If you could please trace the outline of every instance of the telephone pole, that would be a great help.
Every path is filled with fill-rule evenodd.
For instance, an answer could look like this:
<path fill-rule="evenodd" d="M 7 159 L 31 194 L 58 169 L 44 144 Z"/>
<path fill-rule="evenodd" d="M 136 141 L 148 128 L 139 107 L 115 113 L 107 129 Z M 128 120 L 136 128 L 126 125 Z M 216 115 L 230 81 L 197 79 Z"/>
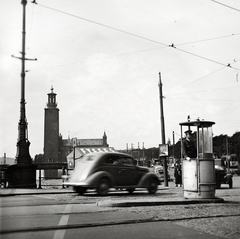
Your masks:
<path fill-rule="evenodd" d="M 175 160 L 175 134 L 173 130 L 173 160 Z"/>
<path fill-rule="evenodd" d="M 165 141 L 165 128 L 164 119 L 163 102 L 162 87 L 161 74 L 159 71 L 159 85 L 158 83 L 159 89 L 160 106 L 160 118 L 161 128 L 161 132 L 162 144 L 166 144 Z M 168 186 L 167 168 L 166 156 L 162 156 L 163 160 L 164 179 L 164 186 Z"/>

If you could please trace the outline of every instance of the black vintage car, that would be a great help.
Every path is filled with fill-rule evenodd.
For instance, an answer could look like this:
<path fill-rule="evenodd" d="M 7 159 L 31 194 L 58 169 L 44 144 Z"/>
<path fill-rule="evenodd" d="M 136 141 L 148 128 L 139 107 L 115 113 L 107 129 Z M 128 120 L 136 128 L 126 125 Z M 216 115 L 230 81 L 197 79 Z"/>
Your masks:
<path fill-rule="evenodd" d="M 90 153 L 83 156 L 83 157 L 76 161 L 76 165 L 74 170 L 68 181 L 63 184 L 69 186 L 73 186 L 74 191 L 75 191 L 81 195 L 85 193 L 89 189 L 96 189 L 97 193 L 101 196 L 107 195 L 109 188 L 126 189 L 129 193 L 133 193 L 136 188 L 146 188 L 150 194 L 155 194 L 160 183 L 157 175 L 146 168 L 135 165 L 134 158 L 129 155 L 115 152 L 99 152 L 97 153 Z"/>
<path fill-rule="evenodd" d="M 218 189 L 221 188 L 221 184 L 228 184 L 230 189 L 231 188 L 233 187 L 233 183 L 232 174 L 227 172 L 227 171 L 224 167 L 217 165 L 215 165 L 216 184 L 216 188 Z"/>

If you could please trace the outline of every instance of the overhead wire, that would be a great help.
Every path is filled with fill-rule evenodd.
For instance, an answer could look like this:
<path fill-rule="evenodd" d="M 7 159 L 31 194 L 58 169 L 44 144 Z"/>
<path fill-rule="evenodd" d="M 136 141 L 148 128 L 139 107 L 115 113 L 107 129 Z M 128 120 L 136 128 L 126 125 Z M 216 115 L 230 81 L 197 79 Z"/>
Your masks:
<path fill-rule="evenodd" d="M 206 39 L 198 40 L 195 41 L 182 43 L 176 44 L 174 46 L 186 45 L 195 43 L 199 43 L 202 42 L 215 40 L 225 38 L 231 37 L 235 36 L 240 35 L 240 33 L 234 34 L 233 32 L 233 34 L 222 36 L 211 38 Z M 164 47 L 159 47 L 148 49 L 136 51 L 134 52 L 126 53 L 115 55 L 113 56 L 121 56 L 128 55 L 132 54 L 145 52 L 150 51 L 161 49 L 168 47 L 169 47 L 169 45 Z"/>
<path fill-rule="evenodd" d="M 148 41 L 167 47 L 171 47 L 177 50 L 193 56 L 209 61 L 220 65 L 229 67 L 236 70 L 240 70 L 240 69 L 232 67 L 230 64 L 230 63 L 225 64 L 208 58 L 182 49 L 178 48 L 173 44 L 170 44 L 170 45 L 145 37 L 132 33 L 126 31 L 113 27 L 85 18 L 72 14 L 66 12 L 53 8 L 41 4 L 37 4 L 37 5 L 63 14 L 76 18 L 92 23 L 100 26 L 126 34 L 142 39 Z"/>
<path fill-rule="evenodd" d="M 164 47 L 160 47 L 162 48 L 171 47 L 177 50 L 208 61 L 218 64 L 223 66 L 223 67 L 202 77 L 183 86 L 179 87 L 180 88 L 185 87 L 198 81 L 211 75 L 228 67 L 232 68 L 233 69 L 238 70 L 240 69 L 233 67 L 229 62 L 227 65 L 211 59 L 202 56 L 176 47 L 177 46 L 195 43 L 206 41 L 214 40 L 222 38 L 230 37 L 231 36 L 240 35 L 240 33 L 223 36 L 196 41 L 183 43 L 175 45 L 173 43 L 169 45 L 152 39 L 140 36 L 136 34 L 135 34 L 113 27 L 85 18 L 72 14 L 63 11 L 39 4 L 37 4 L 48 9 L 67 15 L 73 17 L 104 27 L 126 34 L 145 40 L 158 44 L 162 45 Z M 212 100 L 210 99 L 200 99 L 203 100 Z M 125 55 L 127 54 L 121 54 L 117 56 Z M 151 50 L 158 49 L 160 48 L 153 48 L 155 49 L 151 49 Z M 69 65 L 74 64 L 74 63 L 70 63 L 72 64 L 67 64 Z M 129 54 L 134 54 L 132 53 L 126 53 Z M 137 52 L 141 52 L 143 51 L 139 51 Z M 79 63 L 80 62 L 75 63 L 75 64 Z M 147 51 L 149 50 L 144 50 Z"/>
<path fill-rule="evenodd" d="M 44 67 L 35 69 L 27 70 L 27 72 L 30 72 L 42 70 L 49 69 L 57 67 L 61 67 L 66 66 L 74 65 L 86 62 L 84 61 L 80 61 L 82 62 L 76 62 L 63 64 L 48 66 Z"/>
<path fill-rule="evenodd" d="M 234 34 L 233 32 L 233 34 L 217 37 L 205 39 L 193 41 L 192 42 L 188 42 L 184 43 L 176 44 L 177 46 L 182 45 L 184 45 L 196 43 L 208 41 L 220 39 L 235 36 L 240 35 L 240 33 Z M 168 47 L 170 46 L 165 46 L 163 47 L 158 47 L 142 50 L 136 51 L 125 53 L 114 55 L 108 57 L 116 57 L 129 55 L 134 54 L 145 52 L 156 50 L 163 49 Z M 51 66 L 37 69 L 33 69 L 30 71 L 40 70 L 55 67 L 59 67 L 71 65 L 83 63 L 85 62 L 83 61 L 79 62 L 76 62 L 63 64 Z"/>
<path fill-rule="evenodd" d="M 223 67 L 206 75 L 197 79 L 193 81 L 190 81 L 192 82 L 186 84 L 170 90 L 170 91 L 166 93 L 167 96 L 169 93 L 169 92 L 175 91 L 181 88 L 183 88 L 192 84 L 207 77 L 220 71 L 226 68 L 226 67 L 227 66 Z"/>
<path fill-rule="evenodd" d="M 221 68 L 206 75 L 195 80 L 183 85 L 176 88 L 172 89 L 168 92 L 167 93 L 166 95 L 168 95 L 169 92 L 175 91 L 181 88 L 183 88 L 192 84 L 207 77 L 220 71 L 226 68 L 226 66 L 225 66 Z M 235 60 L 230 64 L 233 64 L 239 61 L 240 61 L 240 59 L 236 60 Z"/>
<path fill-rule="evenodd" d="M 234 34 L 233 32 L 233 34 L 222 36 L 211 38 L 200 40 L 189 42 L 182 43 L 178 44 L 176 44 L 176 46 L 180 46 L 190 44 L 202 42 L 214 40 L 225 38 L 231 37 L 234 36 L 240 35 L 240 33 Z"/>
<path fill-rule="evenodd" d="M 204 98 L 199 99 L 193 98 L 195 99 L 191 98 L 191 101 L 197 101 L 195 100 L 200 101 L 217 101 L 232 102 L 236 102 L 240 101 L 240 99 L 234 100 L 226 99 L 228 100 L 224 99 L 202 99 Z M 169 98 L 167 99 L 178 100 L 188 100 L 189 102 L 189 98 Z"/>
<path fill-rule="evenodd" d="M 238 11 L 240 12 L 240 9 L 235 8 L 228 5 L 222 3 L 214 0 L 209 0 L 211 1 L 223 6 L 224 6 L 233 10 Z"/>
<path fill-rule="evenodd" d="M 143 39 L 149 41 L 159 44 L 163 45 L 164 46 L 169 46 L 166 44 L 162 43 L 158 41 L 152 40 L 152 39 L 137 35 L 137 34 L 132 33 L 113 27 L 109 26 L 105 24 L 100 23 L 89 19 L 85 18 L 69 13 L 56 9 L 40 4 L 36 4 L 38 5 L 45 8 L 61 13 L 66 15 L 80 19 L 94 24 L 99 25 L 103 27 L 109 28 L 109 29 L 121 32 L 135 37 Z"/>
<path fill-rule="evenodd" d="M 215 91 L 222 90 L 226 90 L 234 88 L 236 88 L 240 87 L 240 86 L 235 87 L 237 86 L 234 86 L 230 87 L 218 88 L 205 90 L 195 91 L 188 92 L 188 94 L 193 94 L 203 92 Z M 181 93 L 177 94 L 174 94 L 174 96 L 183 95 L 187 94 L 185 93 Z"/>

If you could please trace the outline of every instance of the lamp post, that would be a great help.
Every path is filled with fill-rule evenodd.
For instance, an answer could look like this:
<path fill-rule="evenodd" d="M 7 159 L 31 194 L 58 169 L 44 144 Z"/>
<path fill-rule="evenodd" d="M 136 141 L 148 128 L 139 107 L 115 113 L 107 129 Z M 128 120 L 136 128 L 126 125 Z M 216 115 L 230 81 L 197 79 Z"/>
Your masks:
<path fill-rule="evenodd" d="M 28 136 L 27 123 L 26 116 L 25 103 L 26 105 L 25 98 L 25 46 L 26 26 L 26 6 L 27 2 L 26 0 L 22 0 L 23 10 L 23 20 L 22 41 L 22 50 L 21 55 L 22 53 L 21 60 L 22 65 L 21 72 L 21 91 L 20 112 L 20 118 L 18 126 L 18 135 L 17 150 L 17 154 L 16 159 L 18 164 L 31 164 L 31 157 L 29 153 L 29 149 L 30 143 L 28 140 Z"/>
<path fill-rule="evenodd" d="M 25 47 L 26 25 L 26 10 L 27 0 L 22 0 L 21 3 L 23 6 L 23 14 L 22 37 L 22 46 L 21 57 L 17 57 L 13 56 L 13 57 L 21 60 L 22 67 L 21 70 L 21 90 L 20 113 L 20 118 L 18 126 L 18 140 L 17 145 L 16 164 L 8 167 L 8 173 L 7 171 L 9 187 L 22 188 L 36 188 L 36 167 L 32 163 L 32 159 L 29 153 L 29 149 L 30 143 L 28 139 L 28 126 L 26 118 L 25 101 L 25 60 L 37 60 L 35 59 L 27 59 L 25 56 Z"/>

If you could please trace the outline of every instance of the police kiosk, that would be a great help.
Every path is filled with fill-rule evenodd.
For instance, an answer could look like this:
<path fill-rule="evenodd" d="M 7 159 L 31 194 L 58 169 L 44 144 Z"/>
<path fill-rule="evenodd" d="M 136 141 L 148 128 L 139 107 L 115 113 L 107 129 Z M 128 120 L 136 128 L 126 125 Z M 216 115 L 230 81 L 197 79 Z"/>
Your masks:
<path fill-rule="evenodd" d="M 209 121 L 200 121 L 202 120 L 190 121 L 184 122 L 179 124 L 181 129 L 181 152 L 182 170 L 183 190 L 183 194 L 184 198 L 197 198 L 210 199 L 215 198 L 215 171 L 213 154 L 212 139 L 213 136 L 212 131 L 212 125 L 216 123 Z M 192 158 L 186 157 L 183 156 L 184 139 L 183 135 L 185 131 L 188 131 L 191 130 L 195 136 L 196 157 Z"/>

